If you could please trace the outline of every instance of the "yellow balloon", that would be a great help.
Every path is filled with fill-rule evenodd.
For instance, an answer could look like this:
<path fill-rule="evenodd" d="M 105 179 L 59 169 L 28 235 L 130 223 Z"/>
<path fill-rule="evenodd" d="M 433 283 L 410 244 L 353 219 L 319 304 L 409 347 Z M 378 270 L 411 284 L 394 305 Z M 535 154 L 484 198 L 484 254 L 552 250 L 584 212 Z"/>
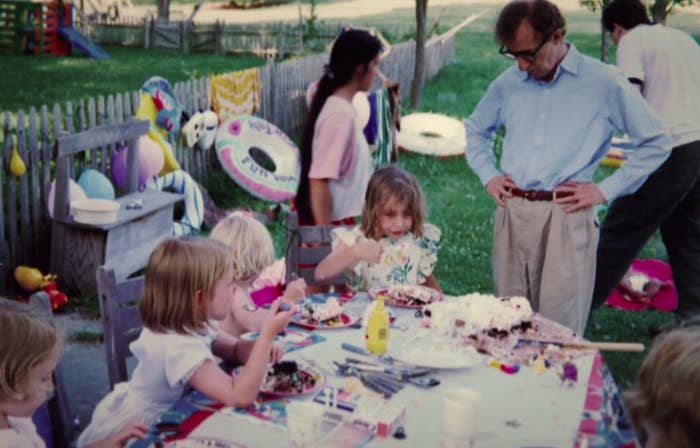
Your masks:
<path fill-rule="evenodd" d="M 25 174 L 26 170 L 25 164 L 19 154 L 16 147 L 14 147 L 12 153 L 10 164 L 10 171 L 13 176 L 19 177 Z"/>

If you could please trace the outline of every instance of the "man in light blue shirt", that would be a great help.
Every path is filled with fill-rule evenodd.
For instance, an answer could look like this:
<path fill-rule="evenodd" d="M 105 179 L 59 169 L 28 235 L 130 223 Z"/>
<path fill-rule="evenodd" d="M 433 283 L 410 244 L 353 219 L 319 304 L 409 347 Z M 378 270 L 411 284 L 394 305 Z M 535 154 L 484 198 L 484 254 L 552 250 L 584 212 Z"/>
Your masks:
<path fill-rule="evenodd" d="M 595 277 L 595 258 L 598 235 L 595 205 L 635 191 L 670 154 L 671 142 L 656 115 L 616 69 L 579 53 L 573 44 L 565 42 L 565 21 L 557 7 L 547 0 L 516 1 L 507 4 L 500 13 L 496 27 L 496 39 L 502 44 L 500 52 L 518 62 L 494 80 L 466 124 L 468 139 L 467 160 L 498 205 L 494 218 L 493 270 L 496 293 L 501 296 L 521 295 L 529 298 L 534 308 L 545 316 L 582 333 L 588 316 Z M 592 183 L 593 173 L 608 150 L 614 130 L 627 133 L 635 147 L 621 168 L 598 184 Z M 495 135 L 501 128 L 506 128 L 499 170 L 492 150 Z"/>

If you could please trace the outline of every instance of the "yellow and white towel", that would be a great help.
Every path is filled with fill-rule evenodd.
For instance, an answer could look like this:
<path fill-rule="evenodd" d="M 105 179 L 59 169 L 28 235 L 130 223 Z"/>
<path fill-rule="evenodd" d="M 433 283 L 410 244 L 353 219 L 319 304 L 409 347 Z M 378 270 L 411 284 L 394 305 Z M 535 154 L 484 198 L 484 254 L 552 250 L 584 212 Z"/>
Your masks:
<path fill-rule="evenodd" d="M 261 98 L 259 69 L 252 68 L 216 76 L 211 79 L 210 86 L 210 95 L 212 107 L 219 117 L 220 123 L 235 115 L 244 114 L 252 114 L 260 109 Z"/>

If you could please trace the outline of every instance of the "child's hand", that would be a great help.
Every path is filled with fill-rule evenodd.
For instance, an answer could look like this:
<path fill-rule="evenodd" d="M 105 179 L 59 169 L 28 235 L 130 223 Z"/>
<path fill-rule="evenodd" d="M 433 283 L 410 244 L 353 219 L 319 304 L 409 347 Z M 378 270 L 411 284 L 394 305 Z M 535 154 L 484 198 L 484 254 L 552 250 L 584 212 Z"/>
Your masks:
<path fill-rule="evenodd" d="M 271 348 L 270 355 L 270 361 L 271 363 L 275 363 L 279 362 L 282 358 L 285 352 L 285 351 L 282 345 L 277 343 L 273 343 Z"/>
<path fill-rule="evenodd" d="M 375 264 L 380 262 L 383 249 L 379 242 L 372 239 L 362 239 L 356 243 L 353 247 L 358 258 Z"/>
<path fill-rule="evenodd" d="M 113 435 L 89 445 L 88 448 L 112 448 L 125 446 L 128 441 L 134 438 L 144 439 L 149 429 L 147 425 L 140 421 L 134 421 L 127 425 L 121 430 Z"/>
<path fill-rule="evenodd" d="M 296 312 L 296 306 L 292 305 L 288 311 L 279 311 L 280 304 L 282 303 L 281 299 L 277 299 L 271 304 L 269 315 L 263 320 L 260 332 L 261 337 L 272 339 L 285 328 Z"/>
<path fill-rule="evenodd" d="M 286 301 L 292 303 L 297 303 L 301 300 L 306 296 L 306 288 L 307 286 L 305 280 L 300 278 L 290 282 L 287 284 L 285 292 L 282 297 Z"/>

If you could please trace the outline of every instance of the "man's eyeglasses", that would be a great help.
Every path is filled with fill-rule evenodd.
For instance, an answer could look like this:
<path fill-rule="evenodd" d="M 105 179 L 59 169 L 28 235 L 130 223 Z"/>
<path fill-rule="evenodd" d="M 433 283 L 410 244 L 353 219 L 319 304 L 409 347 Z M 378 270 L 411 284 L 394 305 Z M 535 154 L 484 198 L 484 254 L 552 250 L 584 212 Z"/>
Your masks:
<path fill-rule="evenodd" d="M 532 50 L 528 50 L 517 52 L 513 52 L 509 51 L 505 45 L 501 45 L 498 53 L 512 60 L 522 59 L 528 62 L 534 62 L 536 58 L 538 53 L 541 49 L 551 38 L 553 33 L 546 36 L 545 38 L 536 49 Z"/>

